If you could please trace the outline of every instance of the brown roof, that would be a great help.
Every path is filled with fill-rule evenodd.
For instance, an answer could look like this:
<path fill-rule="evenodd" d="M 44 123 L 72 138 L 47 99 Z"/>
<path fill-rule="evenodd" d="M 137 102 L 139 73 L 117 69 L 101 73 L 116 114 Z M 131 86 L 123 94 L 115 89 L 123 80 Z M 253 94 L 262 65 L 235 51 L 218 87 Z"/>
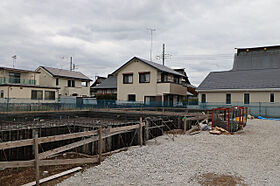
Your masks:
<path fill-rule="evenodd" d="M 51 67 L 41 66 L 39 66 L 48 72 L 54 77 L 59 77 L 72 78 L 76 79 L 87 80 L 91 81 L 92 80 L 85 75 L 80 72 L 67 70 L 55 68 Z"/>
<path fill-rule="evenodd" d="M 17 72 L 27 72 L 38 73 L 40 73 L 35 71 L 29 70 L 20 69 L 14 68 L 4 67 L 0 67 L 0 70 L 5 70 Z"/>

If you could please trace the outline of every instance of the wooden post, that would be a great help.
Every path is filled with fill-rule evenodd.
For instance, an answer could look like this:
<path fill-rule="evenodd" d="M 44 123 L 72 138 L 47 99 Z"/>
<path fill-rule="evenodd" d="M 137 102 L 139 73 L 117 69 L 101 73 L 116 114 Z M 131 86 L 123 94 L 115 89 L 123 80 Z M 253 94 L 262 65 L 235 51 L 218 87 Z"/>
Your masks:
<path fill-rule="evenodd" d="M 99 132 L 99 139 L 98 143 L 99 142 L 98 146 L 99 158 L 99 162 L 98 160 L 99 164 L 100 164 L 102 160 L 102 126 L 100 126 L 99 129 L 98 134 Z"/>
<path fill-rule="evenodd" d="M 34 143 L 35 159 L 35 165 L 36 181 L 36 186 L 39 186 L 40 175 L 39 174 L 39 160 L 38 156 L 39 152 L 38 145 L 38 133 L 36 132 L 35 134 Z"/>
<path fill-rule="evenodd" d="M 186 127 L 187 123 L 186 117 L 183 118 L 184 124 L 184 134 L 186 134 L 186 129 L 187 125 Z"/>
<path fill-rule="evenodd" d="M 146 121 L 145 126 L 145 141 L 148 141 L 149 139 L 149 121 Z"/>
<path fill-rule="evenodd" d="M 140 121 L 139 130 L 139 137 L 140 147 L 142 147 L 143 143 L 143 135 L 142 122 L 142 117 L 140 117 Z"/>

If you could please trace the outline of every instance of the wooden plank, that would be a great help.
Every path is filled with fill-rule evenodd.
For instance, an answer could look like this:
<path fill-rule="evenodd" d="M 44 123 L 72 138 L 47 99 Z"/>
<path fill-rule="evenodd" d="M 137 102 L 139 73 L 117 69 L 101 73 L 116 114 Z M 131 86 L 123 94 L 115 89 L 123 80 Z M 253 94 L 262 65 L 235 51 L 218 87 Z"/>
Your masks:
<path fill-rule="evenodd" d="M 137 124 L 135 125 L 127 126 L 114 128 L 110 128 L 109 132 L 110 130 L 110 133 L 122 131 L 130 130 L 134 129 L 139 128 L 139 124 Z"/>
<path fill-rule="evenodd" d="M 103 142 L 102 137 L 102 127 L 99 127 L 98 136 L 99 134 L 98 138 L 99 136 L 98 146 L 98 150 L 99 154 L 98 159 L 98 163 L 100 164 L 102 160 L 102 140 Z"/>
<path fill-rule="evenodd" d="M 90 136 L 98 134 L 96 130 L 93 131 L 89 131 L 76 133 L 66 134 L 51 136 L 44 137 L 38 138 L 38 143 L 44 143 L 57 141 L 71 139 L 82 137 Z M 0 143 L 0 150 L 1 150 L 18 147 L 24 146 L 33 145 L 34 141 L 33 139 L 24 139 L 26 140 L 22 140 L 5 142 Z"/>
<path fill-rule="evenodd" d="M 149 129 L 160 128 L 165 127 L 167 125 L 158 125 L 156 126 L 150 127 L 147 129 L 151 130 Z"/>
<path fill-rule="evenodd" d="M 46 160 L 40 160 L 40 166 L 44 166 L 57 165 L 61 165 L 78 164 L 95 163 L 99 162 L 98 161 L 98 158 L 94 157 L 96 158 L 83 158 L 67 159 L 62 159 Z"/>
<path fill-rule="evenodd" d="M 44 178 L 40 180 L 39 181 L 40 184 L 54 179 L 70 174 L 74 172 L 76 172 L 80 170 L 82 170 L 82 168 L 81 167 L 77 167 L 60 173 L 58 174 L 53 175 L 46 178 Z M 34 181 L 29 183 L 28 183 L 22 186 L 32 186 L 36 184 L 36 182 Z"/>
<path fill-rule="evenodd" d="M 55 154 L 78 147 L 92 142 L 98 140 L 98 136 L 93 136 L 93 137 L 83 140 L 76 142 L 60 147 L 44 152 L 39 154 L 39 159 L 43 159 L 48 157 L 54 154 Z"/>
<path fill-rule="evenodd" d="M 35 159 L 35 170 L 36 186 L 39 186 L 40 175 L 39 172 L 39 160 L 38 156 L 39 152 L 38 145 L 38 132 L 36 131 L 34 142 Z"/>
<path fill-rule="evenodd" d="M 8 161 L 0 162 L 0 167 L 3 168 L 10 168 L 25 167 L 29 167 L 34 166 L 34 164 L 35 160 L 29 160 L 27 161 Z"/>
<path fill-rule="evenodd" d="M 83 140 L 76 142 L 60 147 L 44 152 L 39 154 L 39 159 L 44 159 L 58 153 L 78 147 L 98 140 L 98 136 L 96 136 Z M 102 139 L 115 135 L 123 133 L 125 133 L 128 131 L 121 131 L 119 132 L 112 133 L 104 136 L 102 136 Z"/>
<path fill-rule="evenodd" d="M 77 138 L 82 137 L 90 136 L 95 135 L 97 134 L 97 130 L 93 130 L 95 131 L 88 131 L 76 133 L 66 134 L 51 136 L 44 137 L 38 138 L 38 143 L 46 143 L 51 142 L 64 140 Z M 34 141 L 33 139 L 24 139 L 26 140 L 22 140 L 5 142 L 0 143 L 0 150 L 19 147 L 24 146 L 33 145 Z M 139 124 L 135 125 L 121 127 L 106 129 L 106 133 L 107 131 L 110 133 L 122 131 L 136 129 L 134 128 L 139 128 Z"/>

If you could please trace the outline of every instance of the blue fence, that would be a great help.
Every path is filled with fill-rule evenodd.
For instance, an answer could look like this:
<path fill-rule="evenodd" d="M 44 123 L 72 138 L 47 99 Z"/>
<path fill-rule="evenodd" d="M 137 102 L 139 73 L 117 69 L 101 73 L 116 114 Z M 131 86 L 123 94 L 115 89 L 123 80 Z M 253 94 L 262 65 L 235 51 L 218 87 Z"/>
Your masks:
<path fill-rule="evenodd" d="M 78 110 L 83 109 L 106 108 L 151 108 L 151 109 L 155 107 L 160 108 L 183 108 L 193 110 L 210 110 L 213 108 L 226 107 L 239 106 L 243 106 L 248 107 L 249 113 L 254 116 L 273 117 L 280 117 L 280 103 L 260 103 L 262 102 L 248 104 L 238 103 L 227 104 L 221 103 L 207 103 L 187 102 L 172 103 L 154 102 L 145 103 L 143 102 L 118 101 L 114 100 L 97 100 L 93 98 L 81 98 L 71 97 L 69 98 L 65 97 L 55 100 L 42 100 L 20 99 L 8 99 L 0 98 L 0 112 L 5 112 L 28 111 L 41 111 L 64 110 Z"/>

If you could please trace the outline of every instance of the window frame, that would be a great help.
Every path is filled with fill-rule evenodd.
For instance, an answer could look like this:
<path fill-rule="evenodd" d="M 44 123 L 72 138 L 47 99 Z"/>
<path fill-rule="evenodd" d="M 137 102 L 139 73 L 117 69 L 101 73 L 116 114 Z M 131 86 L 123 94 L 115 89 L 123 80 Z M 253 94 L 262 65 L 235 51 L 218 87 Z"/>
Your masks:
<path fill-rule="evenodd" d="M 59 78 L 56 78 L 56 86 L 60 85 L 59 84 Z"/>
<path fill-rule="evenodd" d="M 274 93 L 270 93 L 270 103 L 275 103 L 275 94 Z"/>
<path fill-rule="evenodd" d="M 133 84 L 133 73 L 126 73 L 128 74 L 123 74 L 123 84 Z M 129 82 L 129 78 L 131 75 L 131 82 Z M 126 77 L 128 77 L 127 80 L 128 80 L 126 83 L 125 79 L 126 81 Z"/>
<path fill-rule="evenodd" d="M 45 91 L 45 95 L 44 93 L 45 97 L 45 100 L 55 100 L 55 91 Z M 53 93 L 53 98 L 51 97 L 52 98 L 48 98 L 47 93 Z"/>
<path fill-rule="evenodd" d="M 207 102 L 206 98 L 206 94 L 204 93 L 202 94 L 201 95 L 201 103 L 206 103 Z"/>
<path fill-rule="evenodd" d="M 250 94 L 248 93 L 244 93 L 243 98 L 244 96 L 244 102 L 242 103 L 246 104 L 250 104 Z M 246 100 L 246 96 L 248 95 L 248 100 Z"/>
<path fill-rule="evenodd" d="M 151 78 L 150 72 L 139 72 L 139 83 L 150 83 L 150 78 L 151 80 L 150 76 Z M 141 80 L 141 76 L 143 76 L 144 74 L 144 79 L 146 80 L 142 82 Z M 147 74 L 148 76 L 148 81 L 145 79 L 147 79 L 146 76 Z"/>
<path fill-rule="evenodd" d="M 231 104 L 231 93 L 226 93 L 226 104 Z M 229 94 L 229 98 L 228 100 L 228 96 Z"/>
<path fill-rule="evenodd" d="M 134 101 L 135 103 L 136 99 L 136 94 L 128 94 L 128 101 Z M 134 100 L 130 100 L 130 96 L 134 96 Z"/>
<path fill-rule="evenodd" d="M 43 90 L 35 90 L 31 90 L 31 100 L 43 100 Z M 41 98 L 37 98 L 39 97 L 39 93 L 38 95 L 39 91 L 41 94 Z M 33 93 L 36 91 L 36 97 L 34 97 L 35 94 Z"/>

